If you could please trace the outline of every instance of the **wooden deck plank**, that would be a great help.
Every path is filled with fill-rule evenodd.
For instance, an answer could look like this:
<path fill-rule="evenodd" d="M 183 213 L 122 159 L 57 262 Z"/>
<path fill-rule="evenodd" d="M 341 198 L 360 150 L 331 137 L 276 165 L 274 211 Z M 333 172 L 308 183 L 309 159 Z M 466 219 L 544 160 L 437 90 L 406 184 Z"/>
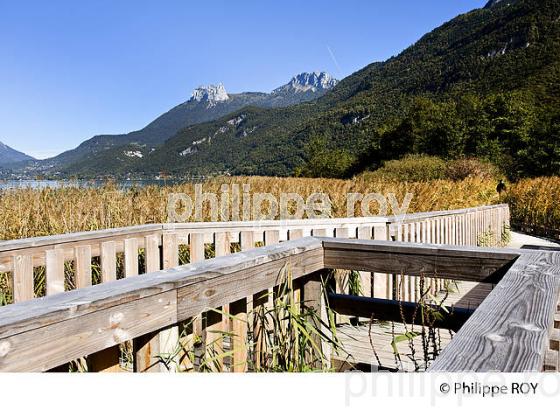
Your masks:
<path fill-rule="evenodd" d="M 396 357 L 391 344 L 393 340 L 393 332 L 390 324 L 375 321 L 371 328 L 371 341 L 369 324 L 363 324 L 359 326 L 343 325 L 338 328 L 338 336 L 345 351 L 334 352 L 333 359 L 337 362 L 347 362 L 351 365 L 361 364 L 372 365 L 372 371 L 377 371 L 379 367 L 383 369 L 412 371 L 416 369 L 415 360 L 420 368 L 425 368 L 425 362 L 423 358 L 421 336 L 412 340 L 413 351 L 407 341 L 401 342 L 396 344 L 400 359 Z M 442 348 L 448 345 L 451 340 L 451 333 L 446 330 L 439 330 L 439 338 Z M 410 326 L 406 327 L 401 323 L 394 323 L 394 335 L 399 335 L 412 330 Z M 419 331 L 420 327 L 415 325 L 414 330 Z"/>

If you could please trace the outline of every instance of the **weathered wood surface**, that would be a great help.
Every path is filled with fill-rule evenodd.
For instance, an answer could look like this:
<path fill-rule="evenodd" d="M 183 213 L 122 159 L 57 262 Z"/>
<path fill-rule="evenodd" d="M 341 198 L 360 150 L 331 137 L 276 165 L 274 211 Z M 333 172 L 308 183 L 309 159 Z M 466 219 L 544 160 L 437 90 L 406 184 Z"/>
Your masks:
<path fill-rule="evenodd" d="M 275 228 L 287 228 L 294 229 L 298 227 L 312 227 L 317 229 L 328 228 L 337 225 L 343 226 L 345 225 L 357 227 L 364 224 L 379 224 L 402 221 L 402 217 L 388 217 L 315 219 L 258 221 L 258 227 L 255 226 L 255 221 L 209 222 L 181 223 L 151 224 L 86 232 L 82 232 L 6 241 L 0 241 L 0 252 L 24 249 L 68 243 L 92 240 L 98 240 L 118 237 L 119 240 L 124 240 L 127 235 L 138 236 L 154 233 L 163 233 L 163 231 L 184 230 L 208 230 L 213 232 L 231 230 L 269 230 Z M 507 208 L 507 205 L 495 205 L 483 207 L 420 213 L 406 215 L 406 222 L 440 216 L 463 214 L 469 212 L 503 208 Z"/>
<path fill-rule="evenodd" d="M 201 313 L 205 310 L 230 303 L 243 297 L 277 285 L 279 281 L 278 272 L 286 265 L 291 269 L 295 278 L 314 272 L 322 267 L 322 242 L 313 238 L 304 238 L 297 241 L 280 244 L 192 264 L 181 267 L 128 278 L 122 280 L 11 305 L 0 309 L 0 371 L 41 371 L 160 329 Z"/>
<path fill-rule="evenodd" d="M 429 370 L 435 372 L 449 372 L 470 371 L 487 372 L 492 371 L 517 372 L 540 371 L 544 362 L 545 351 L 548 346 L 550 332 L 554 325 L 553 315 L 557 308 L 558 295 L 560 291 L 560 252 L 525 252 L 519 258 L 496 287 L 477 309 L 470 319 L 455 336 L 453 343 L 448 346 Z"/>
<path fill-rule="evenodd" d="M 444 245 L 416 244 L 393 242 L 377 242 L 358 240 L 343 240 L 331 238 L 323 238 L 325 254 L 325 267 L 335 269 L 352 269 L 357 270 L 411 275 L 416 276 L 422 275 L 444 279 L 464 280 L 478 282 L 497 282 L 501 276 L 498 271 L 519 256 L 519 250 L 512 250 L 481 248 L 466 248 Z"/>
<path fill-rule="evenodd" d="M 136 237 L 142 234 L 156 233 L 161 232 L 163 228 L 163 224 L 152 224 L 150 225 L 143 225 L 109 229 L 84 232 L 72 233 L 48 236 L 13 240 L 4 241 L 0 241 L 0 252 L 4 252 L 24 249 L 37 248 L 56 245 L 70 244 L 78 242 L 93 241 L 98 241 L 117 238 L 122 241 L 127 237 Z"/>
<path fill-rule="evenodd" d="M 505 210 L 509 210 L 508 205 L 506 204 L 496 204 L 498 205 L 493 205 L 477 207 L 473 208 L 466 208 L 454 210 L 433 211 L 429 212 L 422 212 L 411 214 L 407 214 L 400 216 L 390 216 L 387 218 L 390 223 L 406 223 L 434 218 L 439 217 L 443 217 L 466 214 L 468 213 L 477 212 L 489 211 L 499 209 Z"/>
<path fill-rule="evenodd" d="M 343 325 L 337 329 L 337 334 L 344 349 L 333 352 L 334 369 L 339 372 L 356 368 L 365 372 L 371 371 L 375 372 L 382 370 L 414 372 L 418 366 L 423 371 L 426 365 L 424 361 L 422 339 L 418 337 L 412 339 L 412 350 L 409 340 L 397 343 L 398 358 L 391 345 L 395 335 L 403 334 L 408 331 L 418 331 L 422 328 L 416 325 L 413 329 L 409 324 L 406 328 L 402 323 L 396 322 L 393 329 L 389 323 L 375 321 L 370 328 L 369 323 L 363 323 L 359 326 Z M 438 341 L 443 349 L 451 343 L 451 336 L 449 330 L 436 330 Z"/>
<path fill-rule="evenodd" d="M 88 287 L 92 285 L 92 263 L 91 246 L 80 246 L 76 248 L 76 288 L 83 288 Z"/>
<path fill-rule="evenodd" d="M 209 310 L 245 299 L 280 284 L 280 271 L 288 268 L 295 280 L 327 268 L 353 269 L 377 272 L 396 262 L 370 262 L 394 256 L 430 258 L 409 264 L 417 271 L 428 273 L 430 268 L 444 269 L 457 272 L 454 277 L 464 278 L 466 269 L 471 280 L 488 278 L 489 271 L 476 270 L 473 264 L 465 262 L 470 258 L 485 266 L 494 268 L 514 262 L 512 267 L 458 333 L 456 338 L 433 366 L 435 370 L 485 370 L 524 371 L 541 369 L 552 332 L 560 288 L 560 253 L 516 250 L 469 249 L 446 246 L 308 237 L 291 241 L 165 270 L 7 306 L 0 309 L 0 371 L 39 371 L 56 367 L 71 360 L 109 348 L 125 341 L 153 334 Z M 222 238 L 220 247 L 225 251 L 227 241 Z M 454 259 L 461 269 L 452 266 Z M 152 246 L 154 254 L 158 247 Z"/>
<path fill-rule="evenodd" d="M 33 268 L 32 257 L 29 255 L 22 255 L 20 256 L 15 256 L 13 264 L 14 264 L 13 289 L 14 288 L 14 299 L 15 303 L 33 299 L 34 295 L 34 287 Z"/>
<path fill-rule="evenodd" d="M 65 275 L 64 252 L 59 249 L 46 250 L 46 294 L 48 296 L 65 291 Z"/>

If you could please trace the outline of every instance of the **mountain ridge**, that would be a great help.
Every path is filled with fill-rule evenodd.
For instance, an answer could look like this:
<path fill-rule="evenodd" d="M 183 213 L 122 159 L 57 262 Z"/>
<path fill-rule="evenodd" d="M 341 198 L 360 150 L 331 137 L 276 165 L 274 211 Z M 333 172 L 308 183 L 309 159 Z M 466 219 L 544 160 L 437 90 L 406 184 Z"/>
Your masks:
<path fill-rule="evenodd" d="M 494 162 L 513 178 L 554 173 L 560 174 L 560 110 L 560 0 L 502 0 L 460 15 L 428 33 L 398 55 L 382 62 L 375 62 L 343 79 L 318 99 L 282 107 L 246 106 L 213 120 L 190 125 L 182 129 L 164 143 L 149 150 L 136 146 L 125 147 L 135 158 L 103 154 L 98 160 L 69 167 L 65 171 L 73 175 L 104 174 L 126 176 L 134 175 L 152 177 L 162 172 L 180 178 L 186 175 L 242 174 L 249 175 L 295 175 L 326 177 L 346 177 L 366 169 L 378 167 L 383 161 L 411 154 L 426 154 L 451 159 L 474 156 Z"/>
<path fill-rule="evenodd" d="M 24 153 L 14 149 L 0 141 L 0 166 L 7 166 L 16 163 L 25 161 L 34 160 L 34 158 Z"/>
<path fill-rule="evenodd" d="M 186 101 L 174 107 L 151 122 L 143 129 L 125 134 L 105 134 L 97 135 L 83 142 L 75 148 L 64 152 L 52 158 L 31 163 L 26 165 L 35 172 L 54 173 L 62 171 L 66 168 L 79 170 L 82 162 L 97 161 L 100 154 L 105 157 L 106 150 L 115 157 L 121 156 L 130 149 L 141 150 L 143 155 L 173 136 L 180 130 L 191 125 L 214 120 L 230 113 L 251 105 L 269 108 L 286 106 L 312 100 L 321 96 L 331 88 L 337 81 L 325 72 L 316 72 L 305 78 L 316 76 L 323 81 L 320 88 L 292 91 L 284 89 L 280 93 L 248 92 L 228 94 L 223 84 L 200 86 L 193 90 L 191 97 Z M 302 73 L 293 77 L 286 86 L 296 81 L 298 77 L 309 73 Z M 281 90 L 282 86 L 276 89 Z"/>
<path fill-rule="evenodd" d="M 390 154 L 398 157 L 409 152 L 428 153 L 447 157 L 473 155 L 486 157 L 499 164 L 520 162 L 520 166 L 513 173 L 521 175 L 533 173 L 528 157 L 550 156 L 555 161 L 560 154 L 553 150 L 556 131 L 549 132 L 546 146 L 535 137 L 555 125 L 550 113 L 557 112 L 560 99 L 559 75 L 560 71 L 560 0 L 504 1 L 460 15 L 428 33 L 398 55 L 383 62 L 373 63 L 340 81 L 333 89 L 315 101 L 272 110 L 242 110 L 215 121 L 187 127 L 133 166 L 117 168 L 118 172 L 149 175 L 162 170 L 180 176 L 185 173 L 206 174 L 218 173 L 273 175 L 291 175 L 302 172 L 310 176 L 347 176 L 367 166 L 376 166 Z M 450 138 L 455 130 L 440 129 L 450 118 L 461 123 L 474 123 L 478 119 L 486 120 L 480 142 L 468 129 L 460 129 L 460 148 L 453 150 L 437 140 Z M 528 117 L 519 119 L 527 122 L 523 129 L 503 130 L 498 113 L 504 109 L 508 121 L 515 125 L 515 110 L 523 110 L 540 119 L 535 122 Z M 434 104 L 433 109 L 420 111 L 424 116 L 434 116 L 441 109 L 453 109 L 453 117 L 444 115 L 431 123 L 420 123 L 414 111 L 420 103 Z M 227 122 L 243 116 L 243 121 L 236 127 L 228 127 Z M 477 114 L 464 114 L 469 110 L 470 98 Z M 317 158 L 322 158 L 323 165 L 318 165 Z M 220 129 L 227 130 L 214 136 Z M 188 155 L 179 155 L 187 149 Z"/>

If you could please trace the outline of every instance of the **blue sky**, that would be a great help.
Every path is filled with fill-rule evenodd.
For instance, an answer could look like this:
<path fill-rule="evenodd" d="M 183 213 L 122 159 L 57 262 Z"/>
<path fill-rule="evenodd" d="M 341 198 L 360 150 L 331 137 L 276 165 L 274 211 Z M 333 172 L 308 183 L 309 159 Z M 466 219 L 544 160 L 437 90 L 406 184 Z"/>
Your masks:
<path fill-rule="evenodd" d="M 287 82 L 295 74 L 303 71 L 326 70 L 338 78 L 342 78 L 372 62 L 382 60 L 398 53 L 435 27 L 459 14 L 484 5 L 486 0 L 381 0 L 234 1 L 52 0 L 48 1 L 0 0 L 0 141 L 32 155 L 46 157 L 71 148 L 96 134 L 126 132 L 141 128 L 160 114 L 189 98 L 193 88 L 202 84 L 223 82 L 228 92 L 268 91 Z"/>

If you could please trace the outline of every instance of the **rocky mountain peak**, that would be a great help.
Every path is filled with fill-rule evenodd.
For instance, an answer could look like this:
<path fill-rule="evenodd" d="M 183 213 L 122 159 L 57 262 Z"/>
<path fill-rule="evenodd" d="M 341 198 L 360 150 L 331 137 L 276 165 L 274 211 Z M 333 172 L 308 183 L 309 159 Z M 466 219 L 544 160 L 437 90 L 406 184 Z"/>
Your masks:
<path fill-rule="evenodd" d="M 307 72 L 301 73 L 293 77 L 289 83 L 274 90 L 273 93 L 286 92 L 284 91 L 301 92 L 306 92 L 310 91 L 313 92 L 331 90 L 339 81 L 335 79 L 327 72 L 317 72 Z"/>
<path fill-rule="evenodd" d="M 224 85 L 221 83 L 217 85 L 213 85 L 201 86 L 195 89 L 192 94 L 190 101 L 202 102 L 206 102 L 210 105 L 214 105 L 219 102 L 225 101 L 229 99 L 229 96 L 226 91 Z"/>

